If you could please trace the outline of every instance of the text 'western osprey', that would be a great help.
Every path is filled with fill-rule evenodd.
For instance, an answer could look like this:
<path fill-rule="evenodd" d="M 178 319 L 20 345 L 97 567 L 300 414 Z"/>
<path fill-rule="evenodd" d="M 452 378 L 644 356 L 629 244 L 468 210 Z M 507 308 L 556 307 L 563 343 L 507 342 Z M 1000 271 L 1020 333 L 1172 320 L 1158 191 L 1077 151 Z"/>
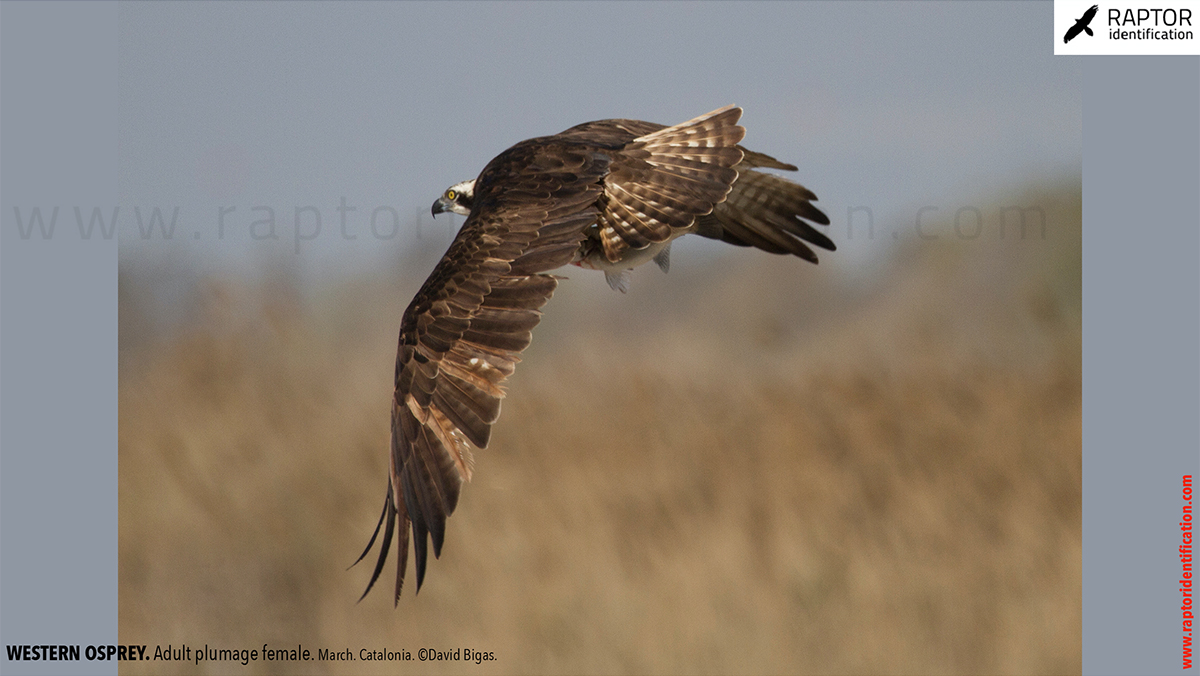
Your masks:
<path fill-rule="evenodd" d="M 811 203 L 817 197 L 803 186 L 758 169 L 797 170 L 794 166 L 739 146 L 746 130 L 737 124 L 743 110 L 730 105 L 673 127 L 622 118 L 584 123 L 556 135 L 521 141 L 490 161 L 476 179 L 451 186 L 434 204 L 432 213 L 451 211 L 468 216 L 456 237 L 404 313 L 400 330 L 392 410 L 390 472 L 383 513 L 359 561 L 370 551 L 383 527 L 381 550 L 364 598 L 380 575 L 398 530 L 398 559 L 394 602 L 398 603 L 407 565 L 410 523 L 413 538 L 418 591 L 423 583 L 430 536 L 435 557 L 440 556 L 447 518 L 455 509 L 462 484 L 472 476 L 471 446 L 487 447 L 491 425 L 498 420 L 503 381 L 511 374 L 560 278 L 545 273 L 570 263 L 604 271 L 611 286 L 626 291 L 631 268 L 652 260 L 666 272 L 671 241 L 688 233 L 818 262 L 806 242 L 833 251 L 832 241 L 805 221 L 828 225 L 830 220 Z"/>

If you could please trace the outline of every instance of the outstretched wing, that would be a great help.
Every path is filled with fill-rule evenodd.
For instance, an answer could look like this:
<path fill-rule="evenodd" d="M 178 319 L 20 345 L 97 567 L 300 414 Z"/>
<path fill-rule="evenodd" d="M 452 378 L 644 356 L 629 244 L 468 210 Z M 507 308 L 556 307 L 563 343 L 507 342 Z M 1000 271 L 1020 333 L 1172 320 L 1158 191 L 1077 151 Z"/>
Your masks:
<path fill-rule="evenodd" d="M 408 530 L 411 524 L 419 591 L 425 573 L 428 539 L 432 539 L 434 556 L 440 556 L 447 518 L 455 509 L 462 483 L 472 475 L 471 445 L 485 447 L 499 412 L 503 381 L 512 373 L 540 318 L 540 309 L 553 293 L 558 280 L 542 273 L 570 263 L 587 227 L 594 222 L 611 156 L 583 144 L 556 142 L 550 138 L 522 142 L 491 161 L 476 181 L 475 207 L 452 244 L 405 312 L 400 331 L 392 408 L 392 442 L 389 485 L 381 520 L 359 561 L 371 550 L 381 526 L 386 525 L 379 557 L 364 597 L 381 574 L 399 520 L 399 557 L 394 601 L 398 602 L 407 565 Z"/>

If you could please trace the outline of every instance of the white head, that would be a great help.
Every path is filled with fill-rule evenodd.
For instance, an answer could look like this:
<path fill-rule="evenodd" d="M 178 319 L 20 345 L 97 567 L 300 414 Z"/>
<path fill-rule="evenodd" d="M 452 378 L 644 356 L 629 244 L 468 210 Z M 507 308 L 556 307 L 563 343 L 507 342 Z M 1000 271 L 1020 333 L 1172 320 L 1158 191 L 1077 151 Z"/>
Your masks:
<path fill-rule="evenodd" d="M 432 206 L 432 213 L 436 218 L 437 214 L 447 211 L 465 216 L 469 215 L 473 204 L 475 179 L 459 182 L 447 189 Z"/>

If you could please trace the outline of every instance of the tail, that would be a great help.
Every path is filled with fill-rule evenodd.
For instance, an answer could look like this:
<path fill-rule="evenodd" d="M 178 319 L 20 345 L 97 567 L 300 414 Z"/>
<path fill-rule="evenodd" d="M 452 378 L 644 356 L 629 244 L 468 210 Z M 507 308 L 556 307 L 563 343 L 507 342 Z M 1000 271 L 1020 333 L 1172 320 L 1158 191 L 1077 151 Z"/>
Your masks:
<path fill-rule="evenodd" d="M 651 244 L 667 241 L 676 233 L 691 227 L 697 217 L 711 213 L 715 205 L 724 201 L 739 173 L 733 167 L 743 160 L 743 152 L 737 145 L 744 135 L 745 129 L 738 125 L 742 110 L 735 106 L 727 106 L 684 123 L 652 132 L 637 138 L 623 148 L 613 162 L 605 186 L 605 207 L 599 219 L 601 245 L 606 257 L 611 262 L 619 261 L 626 250 L 643 248 Z"/>

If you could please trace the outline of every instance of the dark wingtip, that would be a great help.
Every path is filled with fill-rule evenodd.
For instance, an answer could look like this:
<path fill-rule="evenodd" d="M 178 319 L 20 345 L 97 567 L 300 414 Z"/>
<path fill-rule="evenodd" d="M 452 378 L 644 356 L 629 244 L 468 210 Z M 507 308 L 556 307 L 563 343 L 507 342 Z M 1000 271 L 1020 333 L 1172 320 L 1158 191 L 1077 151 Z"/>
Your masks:
<path fill-rule="evenodd" d="M 818 264 L 819 260 L 816 254 L 811 249 L 800 242 L 796 241 L 796 249 L 792 252 L 799 257 L 814 264 Z"/>
<path fill-rule="evenodd" d="M 388 495 L 385 499 L 385 503 L 375 529 L 365 548 L 358 558 L 346 569 L 348 571 L 364 559 L 367 554 L 372 548 L 376 540 L 387 513 L 390 500 L 390 483 L 389 485 Z"/>
<path fill-rule="evenodd" d="M 821 225 L 830 225 L 830 219 L 820 208 L 808 201 L 800 211 L 800 216 Z"/>
<path fill-rule="evenodd" d="M 390 485 L 385 503 L 384 512 L 386 516 L 386 524 L 380 554 L 367 587 L 357 602 L 361 602 L 371 590 L 380 576 L 386 562 L 395 528 L 395 523 L 397 512 L 392 502 L 392 495 Z M 369 551 L 379 531 L 379 525 L 377 525 L 376 532 L 372 537 L 367 547 L 367 551 Z M 366 550 L 359 558 L 360 561 L 365 555 Z"/>
<path fill-rule="evenodd" d="M 413 524 L 414 549 L 416 566 L 417 580 L 417 587 L 415 593 L 419 594 L 425 574 L 427 560 L 428 534 L 424 524 L 414 519 Z"/>
<path fill-rule="evenodd" d="M 435 559 L 440 558 L 440 555 L 444 541 L 445 529 L 445 518 L 436 519 L 428 530 L 432 546 Z M 425 538 L 425 529 L 424 528 L 420 538 L 422 545 L 421 550 L 422 554 L 421 558 L 421 562 L 418 568 L 418 574 L 417 591 L 419 592 L 424 576 L 425 564 L 427 561 L 427 552 L 424 546 Z"/>
<path fill-rule="evenodd" d="M 431 525 L 430 532 L 435 558 L 440 558 L 440 553 L 444 542 L 445 530 L 445 519 L 438 519 Z"/>

